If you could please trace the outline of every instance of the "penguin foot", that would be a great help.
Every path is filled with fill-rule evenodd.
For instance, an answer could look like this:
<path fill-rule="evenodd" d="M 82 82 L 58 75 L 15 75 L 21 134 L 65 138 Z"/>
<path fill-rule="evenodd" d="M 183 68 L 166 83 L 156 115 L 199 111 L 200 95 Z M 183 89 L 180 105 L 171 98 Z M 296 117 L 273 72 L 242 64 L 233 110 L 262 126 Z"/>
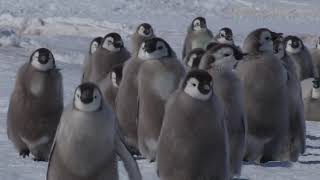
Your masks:
<path fill-rule="evenodd" d="M 267 163 L 271 161 L 273 161 L 273 159 L 269 157 L 265 156 L 264 156 L 260 159 L 260 163 L 263 164 Z"/>
<path fill-rule="evenodd" d="M 42 162 L 40 161 L 46 162 L 46 159 L 41 157 L 35 157 L 32 159 L 36 162 Z"/>
<path fill-rule="evenodd" d="M 23 149 L 25 150 L 21 150 L 19 153 L 19 156 L 22 156 L 23 158 L 27 158 L 25 157 L 29 156 L 30 152 L 28 149 Z"/>

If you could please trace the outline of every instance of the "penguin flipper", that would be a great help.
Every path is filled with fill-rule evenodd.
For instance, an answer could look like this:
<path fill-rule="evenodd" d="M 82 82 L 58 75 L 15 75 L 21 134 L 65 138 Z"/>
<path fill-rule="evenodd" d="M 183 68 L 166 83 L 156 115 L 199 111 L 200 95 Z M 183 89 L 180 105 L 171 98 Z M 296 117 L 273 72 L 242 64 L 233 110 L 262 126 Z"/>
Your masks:
<path fill-rule="evenodd" d="M 132 155 L 130 153 L 121 139 L 121 138 L 117 133 L 116 138 L 117 136 L 116 143 L 116 152 L 123 162 L 125 169 L 126 169 L 130 180 L 142 180 L 142 176 L 137 163 L 134 159 Z"/>

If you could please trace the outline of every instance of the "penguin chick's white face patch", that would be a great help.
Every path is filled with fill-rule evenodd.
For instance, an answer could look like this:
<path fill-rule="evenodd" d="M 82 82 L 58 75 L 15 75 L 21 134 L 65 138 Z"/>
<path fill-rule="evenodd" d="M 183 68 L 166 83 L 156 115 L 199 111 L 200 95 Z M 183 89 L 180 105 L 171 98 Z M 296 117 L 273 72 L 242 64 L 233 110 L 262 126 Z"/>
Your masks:
<path fill-rule="evenodd" d="M 144 26 L 141 26 L 138 31 L 138 34 L 145 37 L 151 37 L 152 35 L 152 31 L 150 30 L 146 30 Z"/>
<path fill-rule="evenodd" d="M 142 44 L 140 49 L 139 52 L 138 57 L 143 60 L 158 59 L 169 56 L 169 50 L 164 42 L 160 41 L 158 41 L 156 45 L 156 49 L 155 50 L 151 52 L 147 52 L 145 48 L 145 43 Z"/>
<path fill-rule="evenodd" d="M 314 88 L 313 86 L 312 92 L 312 96 L 310 96 L 314 99 L 319 99 L 320 97 L 320 88 Z"/>
<path fill-rule="evenodd" d="M 196 55 L 198 54 L 192 54 L 187 61 L 187 65 L 188 67 L 192 67 L 195 60 L 198 56 Z"/>
<path fill-rule="evenodd" d="M 110 37 L 107 37 L 104 41 L 102 47 L 108 50 L 108 51 L 115 52 L 119 52 L 120 50 L 120 48 L 116 48 L 114 44 L 115 44 L 114 38 Z"/>
<path fill-rule="evenodd" d="M 263 52 L 273 52 L 273 43 L 271 33 L 268 31 L 263 31 L 260 36 L 260 40 L 259 41 L 260 45 L 259 50 Z"/>
<path fill-rule="evenodd" d="M 91 46 L 90 51 L 91 49 L 90 53 L 93 54 L 97 49 L 99 45 L 99 43 L 95 41 L 91 44 Z"/>
<path fill-rule="evenodd" d="M 31 60 L 31 65 L 36 69 L 40 71 L 48 71 L 54 68 L 54 59 L 51 53 L 50 53 L 48 57 L 46 56 L 41 56 L 40 57 L 39 52 L 35 52 L 32 57 Z"/>
<path fill-rule="evenodd" d="M 111 74 L 111 78 L 113 86 L 118 88 L 119 86 L 117 82 L 117 76 L 115 72 L 112 72 Z"/>
<path fill-rule="evenodd" d="M 214 57 L 216 61 L 222 61 L 220 62 L 226 61 L 235 60 L 234 53 L 232 48 L 224 47 L 226 48 L 222 48 L 217 51 L 211 55 L 215 56 Z"/>
<path fill-rule="evenodd" d="M 201 21 L 198 19 L 196 19 L 193 23 L 193 30 L 196 31 L 201 31 L 202 29 L 201 25 Z"/>
<path fill-rule="evenodd" d="M 101 95 L 97 89 L 94 89 L 92 100 L 92 101 L 86 104 L 81 100 L 81 91 L 79 87 L 76 91 L 74 100 L 74 104 L 77 109 L 84 112 L 92 112 L 96 111 L 101 107 L 102 103 L 102 99 Z"/>
<path fill-rule="evenodd" d="M 298 47 L 294 48 L 292 46 L 293 43 L 292 40 L 289 40 L 287 43 L 286 47 L 286 51 L 289 53 L 295 54 L 300 52 L 302 49 L 302 45 L 300 41 L 299 40 L 299 44 Z"/>
<path fill-rule="evenodd" d="M 199 81 L 195 78 L 190 78 L 187 82 L 184 91 L 185 93 L 196 99 L 204 101 L 209 99 L 211 97 L 212 93 L 211 86 L 209 85 L 204 85 L 204 87 L 202 87 L 210 93 L 206 94 L 202 94 L 199 90 Z"/>

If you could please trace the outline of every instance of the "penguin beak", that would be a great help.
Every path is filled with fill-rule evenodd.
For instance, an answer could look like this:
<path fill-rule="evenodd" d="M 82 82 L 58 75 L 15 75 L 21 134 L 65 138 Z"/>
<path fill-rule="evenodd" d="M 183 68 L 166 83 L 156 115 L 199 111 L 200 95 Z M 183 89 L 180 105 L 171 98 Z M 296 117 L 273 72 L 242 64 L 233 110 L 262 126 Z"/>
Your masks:
<path fill-rule="evenodd" d="M 291 47 L 295 49 L 299 47 L 299 42 L 297 41 L 292 41 Z"/>
<path fill-rule="evenodd" d="M 211 88 L 209 84 L 203 84 L 205 85 L 200 86 L 202 85 L 199 86 L 199 91 L 203 94 L 208 94 L 210 92 Z"/>
<path fill-rule="evenodd" d="M 122 46 L 122 42 L 118 41 L 114 43 L 114 47 L 117 48 L 121 48 Z"/>
<path fill-rule="evenodd" d="M 146 29 L 142 32 L 146 35 L 149 35 L 150 31 L 149 29 Z"/>
<path fill-rule="evenodd" d="M 38 61 L 42 64 L 47 64 L 49 60 L 48 59 L 46 56 L 42 55 L 43 56 L 39 56 L 39 60 Z"/>
<path fill-rule="evenodd" d="M 92 102 L 93 100 L 92 91 L 88 90 L 84 90 L 84 92 L 83 90 L 80 97 L 81 101 L 85 104 L 88 104 Z"/>
<path fill-rule="evenodd" d="M 144 48 L 144 49 L 147 53 L 151 53 L 155 51 L 156 49 L 156 43 L 150 42 L 146 42 Z"/>
<path fill-rule="evenodd" d="M 226 40 L 231 41 L 233 41 L 233 39 L 232 35 L 228 35 L 224 38 L 226 38 Z"/>

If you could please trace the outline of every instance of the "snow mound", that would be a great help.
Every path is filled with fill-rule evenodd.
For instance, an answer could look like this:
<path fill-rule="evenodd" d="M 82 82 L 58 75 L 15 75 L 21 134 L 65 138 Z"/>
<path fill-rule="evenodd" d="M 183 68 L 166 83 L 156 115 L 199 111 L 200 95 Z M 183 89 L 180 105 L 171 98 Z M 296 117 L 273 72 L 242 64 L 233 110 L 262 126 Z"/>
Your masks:
<path fill-rule="evenodd" d="M 15 31 L 11 29 L 0 29 L 0 47 L 16 46 L 17 48 L 19 45 L 20 39 L 17 35 Z"/>

